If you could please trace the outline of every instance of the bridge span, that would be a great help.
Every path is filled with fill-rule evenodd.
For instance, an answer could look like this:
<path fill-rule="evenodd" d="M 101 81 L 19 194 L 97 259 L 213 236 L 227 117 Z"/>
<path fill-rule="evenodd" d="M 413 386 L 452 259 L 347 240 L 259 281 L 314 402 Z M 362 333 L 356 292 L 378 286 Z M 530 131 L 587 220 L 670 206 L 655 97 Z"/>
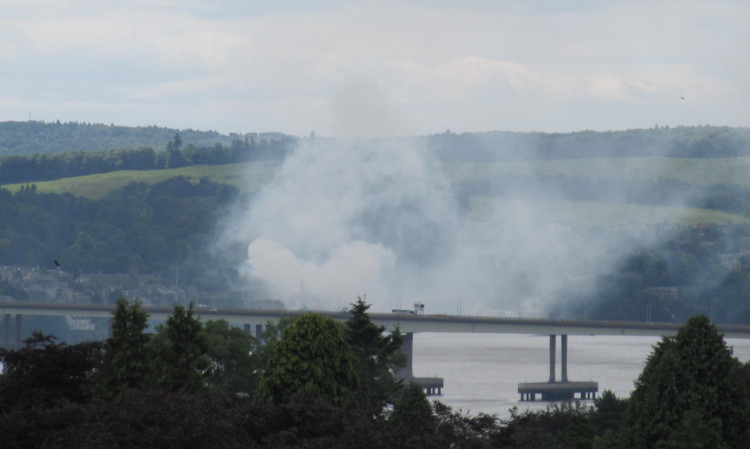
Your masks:
<path fill-rule="evenodd" d="M 501 333 L 555 335 L 611 335 L 634 336 L 662 336 L 675 334 L 681 323 L 587 320 L 564 320 L 533 318 L 507 318 L 476 316 L 393 313 L 368 313 L 372 321 L 390 330 L 398 325 L 402 333 L 436 332 L 461 333 Z M 0 306 L 0 314 L 3 318 L 3 327 L 7 331 L 10 316 L 21 317 L 25 315 L 38 316 L 76 316 L 98 318 L 112 318 L 116 305 L 12 302 L 2 302 Z M 261 325 L 287 317 L 295 317 L 308 312 L 315 312 L 343 322 L 350 317 L 350 312 L 322 311 L 236 309 L 213 309 L 197 307 L 196 312 L 204 321 L 223 319 L 231 324 L 244 327 Z M 750 325 L 724 325 L 720 324 L 716 327 L 727 338 L 750 338 Z M 150 321 L 163 322 L 174 312 L 172 307 L 143 306 L 144 310 L 150 315 Z"/>
<path fill-rule="evenodd" d="M 413 334 L 421 332 L 462 333 L 496 333 L 550 335 L 550 367 L 549 380 L 545 382 L 518 384 L 522 400 L 535 400 L 537 394 L 541 394 L 543 400 L 572 398 L 575 393 L 580 393 L 582 399 L 594 398 L 599 386 L 596 382 L 570 382 L 567 377 L 567 345 L 569 335 L 663 336 L 675 334 L 681 323 L 586 320 L 565 320 L 526 318 L 509 318 L 398 313 L 369 313 L 371 320 L 391 331 L 398 326 L 404 336 L 403 350 L 407 356 L 407 365 L 398 374 L 407 379 L 414 379 L 412 371 Z M 0 309 L 5 347 L 10 348 L 11 316 L 15 316 L 16 346 L 20 347 L 22 340 L 23 315 L 102 318 L 112 319 L 115 305 L 83 304 L 50 304 L 19 302 L 0 302 Z M 346 311 L 310 311 L 231 309 L 213 309 L 198 307 L 195 312 L 205 321 L 222 319 L 255 334 L 259 339 L 264 325 L 270 321 L 275 322 L 282 318 L 295 317 L 307 312 L 315 312 L 342 322 L 352 316 Z M 717 329 L 728 338 L 750 339 L 750 326 L 738 325 L 717 325 Z M 152 323 L 165 321 L 173 312 L 172 307 L 143 306 Z M 559 383 L 556 378 L 556 335 L 561 335 L 561 378 Z M 442 379 L 436 378 L 422 385 L 430 392 L 439 392 L 442 387 Z"/>

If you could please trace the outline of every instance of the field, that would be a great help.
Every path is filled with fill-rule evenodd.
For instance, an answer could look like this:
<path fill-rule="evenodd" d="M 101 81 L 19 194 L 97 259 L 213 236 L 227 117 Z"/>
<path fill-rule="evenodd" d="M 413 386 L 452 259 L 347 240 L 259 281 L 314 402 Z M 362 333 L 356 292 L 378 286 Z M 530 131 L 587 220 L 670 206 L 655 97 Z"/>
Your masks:
<path fill-rule="evenodd" d="M 677 207 L 651 206 L 629 204 L 575 201 L 527 201 L 521 202 L 485 196 L 475 196 L 471 198 L 470 216 L 479 219 L 490 218 L 495 212 L 524 214 L 529 220 L 551 224 L 586 224 L 610 226 L 625 225 L 653 224 L 667 222 L 687 225 L 701 223 L 725 224 L 730 223 L 750 223 L 750 219 L 741 216 L 713 210 Z"/>
<path fill-rule="evenodd" d="M 192 166 L 174 169 L 138 171 L 121 171 L 32 183 L 37 186 L 37 191 L 60 194 L 69 193 L 91 199 L 98 199 L 104 197 L 107 193 L 133 182 L 141 182 L 149 184 L 154 184 L 176 176 L 182 176 L 195 183 L 199 182 L 201 178 L 207 178 L 215 182 L 233 185 L 244 192 L 254 192 L 259 190 L 261 186 L 271 180 L 276 170 L 281 164 L 277 161 L 260 161 L 256 162 L 210 166 Z M 22 186 L 31 183 L 23 183 L 1 186 L 12 191 L 16 191 Z"/>
<path fill-rule="evenodd" d="M 467 181 L 488 181 L 506 174 L 527 175 L 539 178 L 558 175 L 598 179 L 651 180 L 660 178 L 677 180 L 692 185 L 731 184 L 750 187 L 750 158 L 711 159 L 657 158 L 612 158 L 606 159 L 495 162 L 487 163 L 443 163 L 440 168 L 451 183 Z M 245 163 L 213 166 L 193 166 L 175 169 L 143 171 L 123 171 L 35 183 L 39 192 L 68 193 L 92 199 L 102 198 L 109 192 L 133 182 L 156 183 L 180 175 L 195 183 L 205 177 L 215 182 L 230 184 L 245 192 L 256 192 L 272 179 L 281 161 L 258 161 Z M 702 222 L 719 224 L 750 222 L 745 217 L 712 210 L 626 204 L 576 201 L 535 201 L 524 203 L 523 212 L 538 216 L 540 220 L 554 220 L 567 223 L 585 223 L 611 225 L 629 223 L 648 223 L 669 222 L 687 224 Z M 474 218 L 489 218 L 497 210 L 519 210 L 520 205 L 509 200 L 483 195 L 474 195 L 470 201 L 470 216 Z M 22 184 L 2 186 L 12 191 L 18 190 Z"/>
<path fill-rule="evenodd" d="M 470 178 L 477 180 L 487 179 L 507 173 L 529 175 L 540 177 L 558 175 L 578 176 L 596 179 L 615 179 L 646 180 L 669 179 L 696 185 L 730 184 L 750 187 L 750 158 L 718 158 L 714 159 L 662 158 L 636 157 L 638 158 L 601 158 L 540 161 L 525 161 L 474 163 L 443 163 L 443 169 L 453 181 L 461 181 Z"/>

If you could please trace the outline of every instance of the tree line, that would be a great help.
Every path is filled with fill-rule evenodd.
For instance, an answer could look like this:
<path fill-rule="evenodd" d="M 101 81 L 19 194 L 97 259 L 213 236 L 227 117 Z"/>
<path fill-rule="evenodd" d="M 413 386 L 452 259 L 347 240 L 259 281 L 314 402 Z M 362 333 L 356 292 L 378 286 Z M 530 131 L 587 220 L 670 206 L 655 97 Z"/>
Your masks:
<path fill-rule="evenodd" d="M 558 404 L 543 411 L 512 411 L 509 418 L 455 411 L 438 401 L 430 402 L 418 385 L 398 379 L 397 374 L 404 361 L 401 332 L 373 324 L 367 313 L 369 305 L 361 299 L 352 304 L 349 319 L 343 323 L 312 313 L 268 325 L 261 341 L 221 320 L 202 323 L 191 306 L 176 305 L 173 314 L 152 333 L 146 333 L 148 317 L 138 302 L 119 301 L 113 317 L 111 336 L 104 342 L 90 342 L 68 345 L 36 331 L 20 350 L 0 349 L 4 369 L 0 375 L 0 445 L 5 448 L 183 447 L 304 448 L 535 448 L 570 449 L 745 448 L 750 444 L 750 365 L 738 361 L 712 323 L 704 316 L 694 316 L 673 336 L 665 337 L 654 347 L 629 399 L 620 399 L 607 390 L 590 406 L 574 402 Z"/>
<path fill-rule="evenodd" d="M 0 155 L 18 155 L 51 154 L 81 151 L 97 151 L 121 148 L 132 149 L 143 147 L 163 149 L 166 143 L 178 132 L 184 141 L 197 147 L 211 147 L 218 143 L 224 146 L 230 146 L 233 140 L 242 140 L 246 137 L 258 140 L 276 140 L 288 137 L 284 134 L 275 132 L 259 133 L 234 133 L 224 134 L 214 131 L 204 131 L 189 129 L 177 129 L 153 126 L 120 126 L 112 124 L 55 121 L 49 122 L 31 120 L 27 121 L 10 121 L 0 122 Z"/>
<path fill-rule="evenodd" d="M 0 180 L 4 184 L 44 181 L 124 170 L 156 170 L 183 167 L 193 165 L 216 165 L 237 163 L 258 160 L 283 159 L 289 151 L 297 145 L 297 139 L 287 136 L 271 140 L 266 140 L 249 137 L 234 140 L 229 144 L 218 143 L 208 146 L 183 145 L 183 138 L 177 132 L 167 143 L 164 151 L 156 151 L 151 147 L 142 147 L 134 149 L 120 149 L 93 151 L 76 151 L 60 153 L 37 153 L 29 156 L 15 155 L 0 157 Z"/>
<path fill-rule="evenodd" d="M 535 132 L 523 133 L 498 131 L 479 133 L 453 133 L 449 131 L 425 137 L 427 147 L 442 160 L 472 162 L 481 162 L 511 160 L 545 160 L 611 157 L 615 158 L 644 156 L 649 157 L 718 158 L 750 156 L 750 128 L 741 128 L 722 126 L 695 126 L 661 127 L 657 125 L 650 129 L 634 129 L 619 131 L 583 131 L 567 133 L 553 133 Z"/>
<path fill-rule="evenodd" d="M 0 156 L 0 179 L 4 183 L 16 183 L 58 179 L 121 170 L 145 170 L 171 168 L 189 165 L 218 165 L 262 159 L 281 159 L 301 142 L 300 138 L 279 133 L 221 135 L 217 133 L 150 127 L 126 127 L 70 123 L 16 122 L 0 122 Z M 685 158 L 750 157 L 750 129 L 744 128 L 705 126 L 668 128 L 655 126 L 654 128 L 603 132 L 585 131 L 569 133 L 540 133 L 493 132 L 456 134 L 449 131 L 416 139 L 425 145 L 429 154 L 438 160 L 472 162 L 590 158 L 613 158 L 643 156 L 681 157 Z"/>

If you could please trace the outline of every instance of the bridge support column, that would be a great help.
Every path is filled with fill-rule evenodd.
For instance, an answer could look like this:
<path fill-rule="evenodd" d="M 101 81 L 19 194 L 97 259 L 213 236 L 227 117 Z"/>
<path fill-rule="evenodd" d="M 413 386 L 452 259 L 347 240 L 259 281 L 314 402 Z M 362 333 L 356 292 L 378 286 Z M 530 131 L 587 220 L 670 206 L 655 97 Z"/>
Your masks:
<path fill-rule="evenodd" d="M 263 325 L 261 324 L 256 324 L 255 329 L 255 335 L 257 343 L 259 344 L 263 343 L 262 330 L 263 332 Z"/>
<path fill-rule="evenodd" d="M 552 333 L 549 337 L 549 359 L 550 371 L 548 383 L 555 383 L 555 374 L 556 368 L 555 370 L 556 361 L 555 363 L 556 349 L 556 335 Z"/>
<path fill-rule="evenodd" d="M 403 342 L 400 348 L 406 357 L 406 364 L 396 373 L 396 377 L 400 379 L 412 379 L 413 377 L 412 365 L 413 355 L 413 333 L 407 333 L 403 335 Z"/>
<path fill-rule="evenodd" d="M 22 348 L 23 345 L 22 340 L 22 323 L 23 315 L 17 314 L 16 317 L 16 348 L 18 349 Z"/>
<path fill-rule="evenodd" d="M 568 382 L 567 367 L 567 339 L 568 335 L 561 335 L 561 382 L 565 383 Z"/>
<path fill-rule="evenodd" d="M 10 314 L 4 314 L 3 317 L 3 347 L 10 350 Z"/>

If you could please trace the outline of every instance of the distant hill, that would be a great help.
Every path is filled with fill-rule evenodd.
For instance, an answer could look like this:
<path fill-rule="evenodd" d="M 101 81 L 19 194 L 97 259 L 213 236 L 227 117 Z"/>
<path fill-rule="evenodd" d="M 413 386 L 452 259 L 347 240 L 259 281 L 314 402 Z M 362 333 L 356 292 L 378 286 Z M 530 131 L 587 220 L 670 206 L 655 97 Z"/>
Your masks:
<path fill-rule="evenodd" d="M 719 158 L 750 156 L 750 128 L 743 128 L 720 126 L 677 126 L 602 132 L 592 131 L 583 131 L 567 133 L 554 133 L 536 132 L 524 133 L 495 131 L 491 132 L 455 134 L 449 131 L 427 137 L 427 147 L 440 159 L 446 161 L 479 162 L 521 160 L 551 160 L 593 158 L 652 157 Z"/>
<path fill-rule="evenodd" d="M 181 130 L 156 126 L 136 127 L 70 122 L 7 121 L 0 123 L 0 155 L 19 155 L 50 154 L 83 151 L 93 151 L 117 149 L 131 149 L 146 147 L 159 151 L 163 150 L 176 133 L 180 134 L 183 146 L 208 147 L 217 144 L 228 146 L 235 140 L 255 139 L 260 140 L 273 140 L 284 138 L 284 133 L 232 133 L 227 135 L 212 131 L 200 131 L 189 129 Z"/>

